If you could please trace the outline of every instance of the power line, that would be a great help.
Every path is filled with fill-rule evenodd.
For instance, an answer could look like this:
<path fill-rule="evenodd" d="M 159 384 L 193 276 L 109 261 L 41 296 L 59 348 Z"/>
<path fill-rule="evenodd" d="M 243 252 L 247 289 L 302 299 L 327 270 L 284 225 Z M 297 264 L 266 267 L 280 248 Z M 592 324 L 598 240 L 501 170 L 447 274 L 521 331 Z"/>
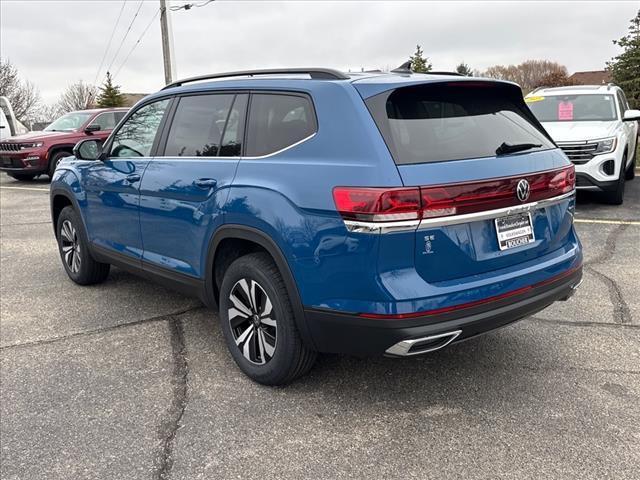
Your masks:
<path fill-rule="evenodd" d="M 125 5 L 127 0 L 123 0 L 121 8 L 116 21 L 114 25 L 110 36 L 99 67 L 96 73 L 93 84 L 95 85 L 98 79 L 100 71 L 104 65 L 104 62 L 111 45 L 114 35 L 123 13 Z"/>
<path fill-rule="evenodd" d="M 186 11 L 190 10 L 192 8 L 199 8 L 213 2 L 215 0 L 207 0 L 199 4 L 192 3 L 188 4 L 185 4 L 180 6 L 170 7 L 170 10 L 175 11 L 177 11 L 183 9 Z"/>
<path fill-rule="evenodd" d="M 160 12 L 159 8 L 155 13 L 151 20 L 145 28 L 131 49 L 128 53 L 124 60 L 119 67 L 113 77 L 114 79 L 119 73 L 128 60 L 131 55 L 143 38 L 155 20 Z"/>
<path fill-rule="evenodd" d="M 131 30 L 132 26 L 135 21 L 144 2 L 144 0 L 141 0 L 135 13 L 118 47 L 118 48 L 107 69 L 108 73 L 115 62 L 115 61 L 128 35 Z"/>

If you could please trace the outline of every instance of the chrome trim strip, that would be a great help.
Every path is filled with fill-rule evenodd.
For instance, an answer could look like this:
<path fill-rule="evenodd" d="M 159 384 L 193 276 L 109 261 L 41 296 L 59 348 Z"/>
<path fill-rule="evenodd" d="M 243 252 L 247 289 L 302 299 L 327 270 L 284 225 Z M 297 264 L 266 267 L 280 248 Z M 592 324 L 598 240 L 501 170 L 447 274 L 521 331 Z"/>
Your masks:
<path fill-rule="evenodd" d="M 349 232 L 358 233 L 374 233 L 378 234 L 408 231 L 415 231 L 418 227 L 421 220 L 415 220 L 388 222 L 365 222 L 349 220 L 344 220 L 345 226 Z"/>
<path fill-rule="evenodd" d="M 489 220 L 504 216 L 530 212 L 534 210 L 548 207 L 559 203 L 575 195 L 575 190 L 565 194 L 555 197 L 525 204 L 513 206 L 481 212 L 443 217 L 429 218 L 421 220 L 418 230 L 426 228 L 454 225 L 484 220 Z"/>
<path fill-rule="evenodd" d="M 401 341 L 388 348 L 385 352 L 387 355 L 400 356 L 412 356 L 432 352 L 444 348 L 459 336 L 462 332 L 461 329 L 449 332 L 415 339 L 410 339 Z M 433 341 L 433 340 L 444 339 L 442 343 L 437 345 L 437 346 L 411 352 L 410 349 L 417 343 Z"/>
<path fill-rule="evenodd" d="M 343 220 L 348 231 L 354 233 L 366 233 L 381 234 L 419 230 L 429 228 L 453 225 L 491 219 L 521 213 L 525 213 L 557 204 L 575 195 L 575 190 L 568 193 L 555 197 L 525 204 L 480 212 L 460 215 L 454 215 L 446 217 L 438 217 L 419 220 L 414 220 L 391 222 L 369 222 L 349 220 Z"/>
<path fill-rule="evenodd" d="M 194 160 L 208 161 L 227 160 L 233 160 L 240 161 L 245 160 L 262 159 L 274 156 L 299 145 L 309 140 L 317 135 L 317 131 L 310 135 L 294 143 L 274 152 L 260 156 L 213 156 L 209 157 L 199 156 L 157 156 L 151 157 L 151 160 L 164 161 L 167 159 Z"/>

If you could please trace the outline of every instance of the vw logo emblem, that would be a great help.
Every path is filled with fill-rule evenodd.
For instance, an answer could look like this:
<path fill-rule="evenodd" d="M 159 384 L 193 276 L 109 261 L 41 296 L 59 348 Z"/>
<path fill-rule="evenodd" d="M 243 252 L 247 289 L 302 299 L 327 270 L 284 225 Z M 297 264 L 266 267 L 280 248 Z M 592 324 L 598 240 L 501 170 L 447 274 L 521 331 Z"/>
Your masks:
<path fill-rule="evenodd" d="M 521 202 L 524 202 L 529 198 L 530 194 L 530 185 L 528 181 L 524 179 L 523 179 L 518 182 L 516 189 L 516 193 L 518 198 Z"/>

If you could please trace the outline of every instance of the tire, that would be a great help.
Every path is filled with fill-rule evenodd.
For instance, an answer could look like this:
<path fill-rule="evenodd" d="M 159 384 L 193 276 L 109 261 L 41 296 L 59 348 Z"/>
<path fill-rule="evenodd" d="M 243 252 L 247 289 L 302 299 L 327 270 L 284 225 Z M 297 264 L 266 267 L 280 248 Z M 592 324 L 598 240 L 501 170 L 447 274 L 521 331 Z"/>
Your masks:
<path fill-rule="evenodd" d="M 611 191 L 605 193 L 605 199 L 606 203 L 613 205 L 620 205 L 624 202 L 625 182 L 625 175 L 626 153 L 623 157 L 620 169 L 619 176 L 615 189 Z"/>
<path fill-rule="evenodd" d="M 62 262 L 66 272 L 70 279 L 80 285 L 90 285 L 103 282 L 109 274 L 110 264 L 96 262 L 90 254 L 88 243 L 79 215 L 71 206 L 67 206 L 61 212 L 58 218 L 56 229 L 59 251 Z"/>
<path fill-rule="evenodd" d="M 31 181 L 35 178 L 35 174 L 26 174 L 12 173 L 8 173 L 9 176 L 19 181 Z"/>
<path fill-rule="evenodd" d="M 625 173 L 625 179 L 628 180 L 633 180 L 635 177 L 635 170 L 637 158 L 637 151 L 638 145 L 636 145 L 636 152 L 634 153 L 634 157 Z"/>
<path fill-rule="evenodd" d="M 281 274 L 269 255 L 265 253 L 252 253 L 235 260 L 225 272 L 220 290 L 220 319 L 222 331 L 231 354 L 237 365 L 248 377 L 261 384 L 273 386 L 287 384 L 306 373 L 314 364 L 317 354 L 304 345 L 296 326 L 292 305 Z"/>
<path fill-rule="evenodd" d="M 52 180 L 56 168 L 59 162 L 64 158 L 73 155 L 66 151 L 59 151 L 52 155 L 49 161 L 48 171 L 48 175 Z"/>

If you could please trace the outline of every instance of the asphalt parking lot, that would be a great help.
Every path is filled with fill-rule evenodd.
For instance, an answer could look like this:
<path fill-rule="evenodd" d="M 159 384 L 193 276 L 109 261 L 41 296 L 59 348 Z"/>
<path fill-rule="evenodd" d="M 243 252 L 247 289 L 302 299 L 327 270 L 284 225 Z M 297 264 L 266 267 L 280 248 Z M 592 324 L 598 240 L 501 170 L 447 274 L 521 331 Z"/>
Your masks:
<path fill-rule="evenodd" d="M 50 222 L 46 178 L 29 183 L 19 183 L 0 175 L 0 362 L 0 478 L 8 479 L 379 478 L 547 478 L 614 479 L 639 478 L 640 446 L 640 179 L 629 183 L 624 207 L 601 206 L 593 196 L 580 195 L 576 220 L 586 259 L 584 283 L 575 296 L 517 324 L 427 356 L 401 360 L 322 356 L 310 374 L 288 388 L 268 388 L 250 382 L 235 366 L 225 346 L 214 313 L 192 300 L 114 268 L 107 282 L 97 287 L 79 287 L 68 280 L 60 263 Z"/>

